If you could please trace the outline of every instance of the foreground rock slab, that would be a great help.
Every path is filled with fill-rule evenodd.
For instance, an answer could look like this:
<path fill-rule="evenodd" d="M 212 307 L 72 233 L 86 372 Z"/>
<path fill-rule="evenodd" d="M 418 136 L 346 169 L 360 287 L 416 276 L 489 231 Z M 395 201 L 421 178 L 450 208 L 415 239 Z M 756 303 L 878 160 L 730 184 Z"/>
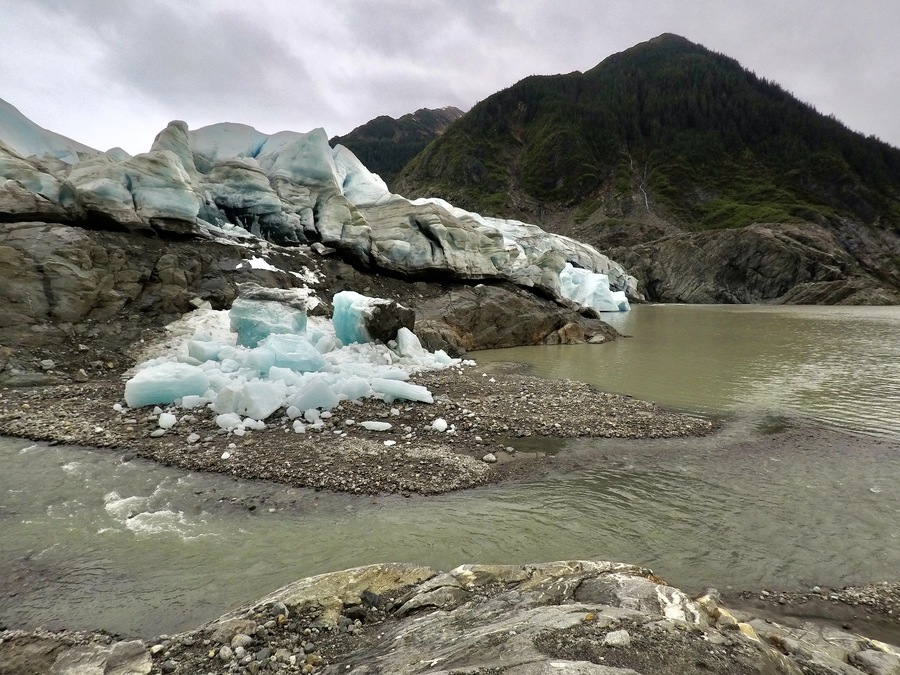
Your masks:
<path fill-rule="evenodd" d="M 277 672 L 428 675 L 623 675 L 737 673 L 843 675 L 896 673 L 900 667 L 900 648 L 821 624 L 784 625 L 723 607 L 715 590 L 694 599 L 655 576 L 650 570 L 627 564 L 598 561 L 562 561 L 529 565 L 464 565 L 447 572 L 399 563 L 366 566 L 300 580 L 247 607 L 240 608 L 193 632 L 161 637 L 151 645 L 101 636 L 7 632 L 0 635 L 0 673 L 51 673 L 59 675 L 82 673 L 260 673 Z"/>

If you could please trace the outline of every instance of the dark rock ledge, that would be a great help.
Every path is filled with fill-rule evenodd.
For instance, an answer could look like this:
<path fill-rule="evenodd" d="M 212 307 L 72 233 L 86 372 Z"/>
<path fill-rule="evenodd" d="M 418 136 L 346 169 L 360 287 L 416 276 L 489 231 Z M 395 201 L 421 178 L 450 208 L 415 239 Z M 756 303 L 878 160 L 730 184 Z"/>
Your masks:
<path fill-rule="evenodd" d="M 96 634 L 0 633 L 0 675 L 33 673 L 145 675 L 149 673 L 299 673 L 475 675 L 681 675 L 717 673 L 749 674 L 884 675 L 900 671 L 900 650 L 884 642 L 810 622 L 786 625 L 722 606 L 714 589 L 693 600 L 643 568 L 625 564 L 596 561 L 565 561 L 522 566 L 464 565 L 445 573 L 409 564 L 379 564 L 298 580 L 251 605 L 236 610 L 196 630 L 175 636 L 162 636 L 149 643 Z"/>

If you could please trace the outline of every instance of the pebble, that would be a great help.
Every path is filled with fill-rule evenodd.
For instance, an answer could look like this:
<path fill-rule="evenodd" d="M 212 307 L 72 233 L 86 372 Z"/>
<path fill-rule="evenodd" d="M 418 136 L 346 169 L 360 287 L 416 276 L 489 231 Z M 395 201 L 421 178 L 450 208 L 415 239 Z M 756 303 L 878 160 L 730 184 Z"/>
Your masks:
<path fill-rule="evenodd" d="M 231 642 L 231 646 L 233 649 L 242 648 L 246 648 L 252 643 L 253 639 L 249 635 L 238 633 L 232 638 Z"/>
<path fill-rule="evenodd" d="M 150 433 L 150 437 L 154 438 L 158 438 L 161 437 L 166 434 L 166 429 L 160 428 L 158 428 Z"/>
<path fill-rule="evenodd" d="M 498 462 L 497 461 L 497 457 L 492 453 L 487 453 L 482 457 L 482 461 L 489 464 Z"/>
<path fill-rule="evenodd" d="M 226 645 L 221 647 L 218 653 L 218 658 L 224 662 L 228 662 L 233 659 L 234 653 L 230 646 Z"/>

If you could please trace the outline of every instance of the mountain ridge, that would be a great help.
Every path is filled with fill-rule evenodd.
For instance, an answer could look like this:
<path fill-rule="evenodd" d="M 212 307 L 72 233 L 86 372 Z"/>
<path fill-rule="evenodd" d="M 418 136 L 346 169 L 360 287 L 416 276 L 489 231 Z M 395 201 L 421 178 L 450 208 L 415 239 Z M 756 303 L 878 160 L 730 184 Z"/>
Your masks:
<path fill-rule="evenodd" d="M 480 102 L 407 165 L 396 183 L 397 190 L 410 195 L 440 197 L 482 213 L 528 220 L 601 246 L 635 247 L 668 236 L 741 228 L 765 222 L 776 226 L 804 223 L 830 231 L 835 241 L 828 254 L 852 256 L 846 274 L 871 278 L 872 286 L 885 286 L 888 297 L 900 288 L 900 264 L 895 253 L 900 243 L 900 150 L 874 137 L 862 136 L 727 57 L 679 36 L 665 34 L 607 58 L 585 72 L 528 77 Z M 698 271 L 698 286 L 714 284 L 712 293 L 662 294 L 653 299 L 695 302 L 749 302 L 775 300 L 769 294 L 737 293 L 722 288 L 725 262 L 710 261 L 712 268 Z M 797 275 L 794 284 L 824 279 L 815 269 L 810 275 Z M 613 225 L 621 236 L 612 242 L 606 230 Z"/>
<path fill-rule="evenodd" d="M 449 125 L 464 114 L 459 108 L 449 106 L 437 109 L 422 108 L 395 119 L 386 115 L 379 116 L 341 136 L 334 136 L 329 140 L 332 145 L 341 144 L 351 150 L 370 170 L 379 175 L 390 186 L 402 168 L 430 142 L 441 135 Z"/>

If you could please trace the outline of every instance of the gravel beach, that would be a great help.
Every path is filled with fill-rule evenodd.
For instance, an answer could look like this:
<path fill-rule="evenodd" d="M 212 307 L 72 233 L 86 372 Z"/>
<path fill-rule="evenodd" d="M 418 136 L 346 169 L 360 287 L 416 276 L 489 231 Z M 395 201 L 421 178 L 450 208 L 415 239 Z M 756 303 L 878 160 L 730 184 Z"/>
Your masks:
<path fill-rule="evenodd" d="M 332 412 L 321 429 L 295 433 L 289 419 L 279 412 L 266 421 L 266 428 L 237 436 L 217 428 L 213 412 L 203 407 L 188 411 L 169 407 L 179 420 L 172 429 L 162 430 L 153 407 L 113 409 L 124 405 L 121 379 L 33 388 L 7 388 L 0 390 L 0 434 L 42 441 L 105 448 L 193 471 L 213 471 L 242 478 L 267 480 L 294 486 L 364 494 L 393 493 L 437 494 L 489 483 L 539 470 L 545 455 L 540 452 L 515 452 L 516 439 L 528 439 L 533 450 L 535 438 L 546 438 L 549 448 L 561 439 L 578 437 L 659 438 L 705 435 L 717 429 L 713 421 L 667 411 L 653 404 L 624 396 L 603 393 L 581 382 L 545 380 L 529 376 L 517 364 L 487 364 L 421 373 L 412 380 L 431 389 L 434 404 L 366 400 L 360 403 L 344 402 Z M 371 432 L 360 425 L 365 421 L 388 422 L 391 429 Z"/>

